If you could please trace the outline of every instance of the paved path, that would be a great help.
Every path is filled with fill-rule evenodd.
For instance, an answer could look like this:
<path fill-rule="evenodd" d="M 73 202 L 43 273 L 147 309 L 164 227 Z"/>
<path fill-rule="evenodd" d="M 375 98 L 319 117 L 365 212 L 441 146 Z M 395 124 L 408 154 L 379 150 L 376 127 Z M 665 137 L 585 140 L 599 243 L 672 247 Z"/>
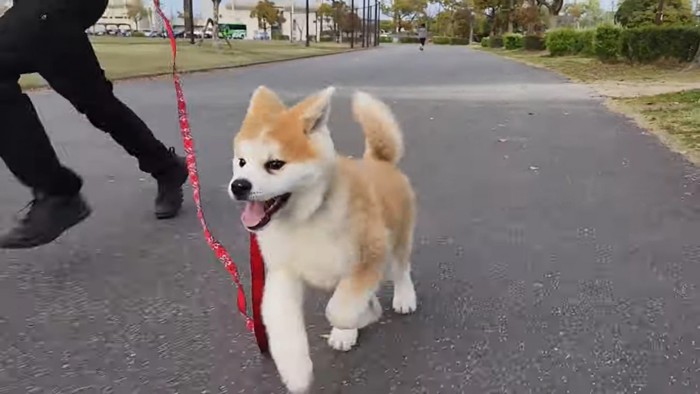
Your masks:
<path fill-rule="evenodd" d="M 339 87 L 331 125 L 339 148 L 354 155 L 362 151 L 362 137 L 349 112 L 350 91 L 360 87 L 379 94 L 393 106 L 405 129 L 408 152 L 403 168 L 411 175 L 421 199 L 414 260 L 420 305 L 418 314 L 401 318 L 388 311 L 382 323 L 362 333 L 360 348 L 346 354 L 332 352 L 321 337 L 329 329 L 322 314 L 325 297 L 309 296 L 308 321 L 319 393 L 656 393 L 697 393 L 700 389 L 700 172 L 621 117 L 608 112 L 592 92 L 546 72 L 462 48 L 429 46 L 423 54 L 411 45 L 189 77 L 185 81 L 199 151 L 206 208 L 216 233 L 244 263 L 245 250 L 236 207 L 224 193 L 230 174 L 230 140 L 243 115 L 251 90 L 261 82 L 280 90 L 290 101 L 331 83 Z M 138 172 L 134 162 L 52 92 L 32 95 L 63 159 L 86 176 L 86 192 L 95 209 L 94 217 L 49 247 L 30 252 L 0 252 L 0 393 L 282 393 L 273 365 L 260 357 L 234 308 L 234 291 L 228 277 L 203 242 L 190 202 L 184 216 L 169 222 L 153 221 L 150 207 L 155 185 Z M 170 144 L 179 143 L 172 89 L 169 80 L 119 83 L 117 90 Z M 2 168 L 0 172 L 0 225 L 7 226 L 29 196 Z M 387 290 L 381 298 L 386 308 L 391 302 Z"/>

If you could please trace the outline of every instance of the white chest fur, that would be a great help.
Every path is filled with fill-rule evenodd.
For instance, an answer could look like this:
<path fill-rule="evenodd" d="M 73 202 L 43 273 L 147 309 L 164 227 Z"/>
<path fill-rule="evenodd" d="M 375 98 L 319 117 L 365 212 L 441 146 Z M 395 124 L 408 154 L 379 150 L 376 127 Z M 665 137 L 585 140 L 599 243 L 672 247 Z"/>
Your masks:
<path fill-rule="evenodd" d="M 310 286 L 329 290 L 333 289 L 341 278 L 348 274 L 357 261 L 356 244 L 352 238 L 352 234 L 346 220 L 342 220 L 338 212 L 328 212 L 300 225 L 293 226 L 286 222 L 272 223 L 270 228 L 260 234 L 259 239 L 262 253 L 270 269 L 286 269 L 291 271 L 301 278 Z"/>

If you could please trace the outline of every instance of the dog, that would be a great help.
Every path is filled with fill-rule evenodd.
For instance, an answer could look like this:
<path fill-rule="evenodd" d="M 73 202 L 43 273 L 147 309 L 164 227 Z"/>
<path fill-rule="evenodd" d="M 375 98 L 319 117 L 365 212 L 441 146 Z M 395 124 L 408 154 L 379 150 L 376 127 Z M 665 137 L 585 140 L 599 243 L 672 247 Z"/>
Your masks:
<path fill-rule="evenodd" d="M 329 87 L 307 97 L 292 107 L 287 107 L 275 92 L 261 85 L 252 94 L 245 117 L 233 142 L 233 176 L 229 184 L 229 194 L 232 199 L 246 203 L 241 214 L 241 221 L 248 231 L 256 233 L 267 270 L 267 276 L 262 305 L 262 316 L 268 332 L 271 354 L 285 387 L 292 393 L 306 393 L 312 384 L 313 371 L 303 313 L 303 293 L 305 285 L 333 292 L 324 312 L 332 327 L 327 343 L 335 350 L 347 351 L 357 344 L 358 330 L 376 322 L 383 312 L 376 293 L 385 278 L 394 282 L 393 309 L 400 314 L 413 313 L 418 305 L 410 268 L 416 212 L 416 197 L 409 179 L 396 167 L 404 152 L 402 132 L 390 108 L 378 99 L 364 92 L 355 92 L 352 105 L 355 119 L 362 127 L 365 137 L 365 153 L 359 160 L 337 154 L 328 126 L 332 97 L 336 88 Z"/>

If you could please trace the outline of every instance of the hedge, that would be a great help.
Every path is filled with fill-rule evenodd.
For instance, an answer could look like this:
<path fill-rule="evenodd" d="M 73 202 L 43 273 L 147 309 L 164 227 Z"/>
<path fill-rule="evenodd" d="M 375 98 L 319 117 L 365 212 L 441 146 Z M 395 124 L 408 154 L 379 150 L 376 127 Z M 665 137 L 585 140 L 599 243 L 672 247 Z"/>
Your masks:
<path fill-rule="evenodd" d="M 417 36 L 403 36 L 405 37 L 400 37 L 399 40 L 400 43 L 409 44 L 418 44 L 419 42 L 419 40 Z"/>
<path fill-rule="evenodd" d="M 498 36 L 493 37 L 489 38 L 488 43 L 490 48 L 502 48 L 504 45 L 503 38 Z"/>
<path fill-rule="evenodd" d="M 545 41 L 544 37 L 535 35 L 528 35 L 523 38 L 523 46 L 525 50 L 536 51 L 541 51 L 546 49 Z"/>
<path fill-rule="evenodd" d="M 591 57 L 595 56 L 595 38 L 596 30 L 592 29 L 587 29 L 583 30 L 579 30 L 577 33 L 575 48 L 577 54 Z"/>
<path fill-rule="evenodd" d="M 623 30 L 620 35 L 620 47 L 621 55 L 631 62 L 642 63 L 647 63 L 665 59 L 669 59 L 684 62 L 692 61 L 700 42 L 700 28 L 687 26 L 668 27 L 664 26 L 649 26 Z"/>
<path fill-rule="evenodd" d="M 450 40 L 450 45 L 469 45 L 469 40 L 468 38 L 460 37 L 452 37 Z"/>
<path fill-rule="evenodd" d="M 557 56 L 574 55 L 578 53 L 576 50 L 577 49 L 578 35 L 579 34 L 576 30 L 569 28 L 562 28 L 553 30 L 547 33 L 545 41 L 547 49 L 552 56 Z"/>
<path fill-rule="evenodd" d="M 382 43 L 392 43 L 393 41 L 392 37 L 384 36 L 380 36 L 379 38 L 379 42 Z"/>
<path fill-rule="evenodd" d="M 511 33 L 504 35 L 504 45 L 505 49 L 510 50 L 514 50 L 523 48 L 523 36 L 520 34 L 509 34 Z"/>
<path fill-rule="evenodd" d="M 438 45 L 469 45 L 469 38 L 455 37 L 436 36 L 432 38 L 432 43 Z"/>
<path fill-rule="evenodd" d="M 484 48 L 490 47 L 489 42 L 489 37 L 483 37 L 480 42 L 481 47 L 485 47 Z"/>
<path fill-rule="evenodd" d="M 606 62 L 616 61 L 621 51 L 621 29 L 614 26 L 604 25 L 597 28 L 595 34 L 595 53 L 599 60 Z"/>

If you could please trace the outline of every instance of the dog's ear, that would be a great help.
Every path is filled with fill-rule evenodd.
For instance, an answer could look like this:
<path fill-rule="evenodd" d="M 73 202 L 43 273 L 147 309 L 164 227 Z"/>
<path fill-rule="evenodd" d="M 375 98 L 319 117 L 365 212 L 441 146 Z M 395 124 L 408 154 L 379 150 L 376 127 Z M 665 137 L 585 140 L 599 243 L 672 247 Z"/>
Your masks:
<path fill-rule="evenodd" d="M 248 115 L 265 116 L 279 113 L 285 110 L 286 107 L 277 94 L 270 89 L 263 85 L 261 85 L 252 94 L 247 112 Z"/>
<path fill-rule="evenodd" d="M 308 97 L 298 104 L 293 109 L 303 122 L 304 132 L 308 135 L 320 130 L 327 130 L 326 126 L 329 119 L 331 99 L 336 89 L 331 86 Z"/>

